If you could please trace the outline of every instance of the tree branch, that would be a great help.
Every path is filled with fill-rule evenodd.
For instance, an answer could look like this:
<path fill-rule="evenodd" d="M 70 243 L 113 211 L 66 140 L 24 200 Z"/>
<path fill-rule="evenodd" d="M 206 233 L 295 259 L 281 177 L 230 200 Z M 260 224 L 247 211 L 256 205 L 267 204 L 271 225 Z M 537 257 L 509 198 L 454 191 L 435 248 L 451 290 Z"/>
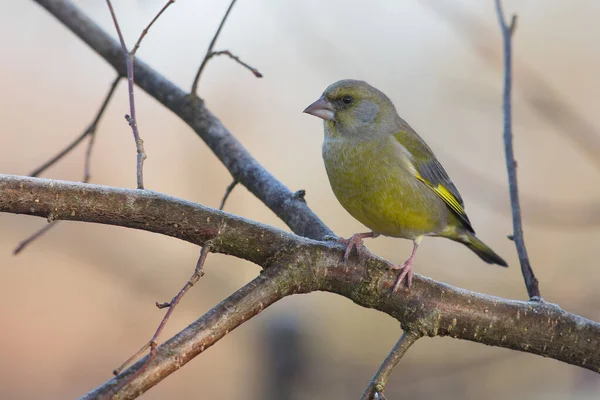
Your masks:
<path fill-rule="evenodd" d="M 298 287 L 289 284 L 297 277 L 298 271 L 291 268 L 279 267 L 269 269 L 216 306 L 172 338 L 156 349 L 156 355 L 145 369 L 138 373 L 144 366 L 149 356 L 142 359 L 120 375 L 109 380 L 105 383 L 82 397 L 81 400 L 104 399 L 123 400 L 136 398 L 166 377 L 177 370 L 210 347 L 238 326 L 255 316 L 270 305 L 286 296 L 297 293 Z M 139 374 L 123 387 L 119 386 L 136 374 Z"/>
<path fill-rule="evenodd" d="M 520 263 L 528 294 L 531 299 L 541 300 L 541 296 L 537 279 L 532 269 L 525 244 L 523 231 L 517 179 L 517 163 L 515 159 L 513 145 L 511 98 L 512 74 L 512 37 L 516 24 L 516 16 L 512 17 L 510 25 L 507 26 L 502 9 L 501 0 L 495 0 L 497 15 L 503 38 L 504 67 L 505 71 L 503 101 L 503 108 L 504 122 L 503 127 L 504 145 L 509 184 L 510 195 L 513 225 L 513 234 L 511 238 L 515 243 Z"/>
<path fill-rule="evenodd" d="M 198 70 L 194 78 L 191 89 L 191 94 L 197 94 L 197 87 L 202 73 L 208 62 L 213 56 L 213 50 L 217 40 L 224 25 L 227 19 L 237 0 L 231 0 L 230 4 L 219 25 L 210 43 L 206 53 Z"/>
<path fill-rule="evenodd" d="M 305 201 L 297 197 L 253 158 L 243 146 L 205 106 L 203 101 L 194 95 L 189 95 L 148 66 L 136 57 L 134 65 L 136 79 L 135 83 L 150 95 L 181 118 L 200 136 L 227 168 L 235 180 L 242 184 L 290 227 L 296 234 L 311 238 L 320 239 L 326 236 L 334 236 L 333 232 L 310 210 Z M 64 0 L 34 0 L 47 10 L 110 64 L 121 75 L 126 74 L 126 67 L 119 44 L 115 41 L 74 5 Z"/>
<path fill-rule="evenodd" d="M 152 26 L 158 19 L 166 10 L 169 6 L 175 2 L 175 0 L 168 0 L 167 2 L 161 9 L 142 32 L 140 35 L 131 52 L 131 54 L 135 55 L 140 46 L 142 41 L 149 31 Z"/>
<path fill-rule="evenodd" d="M 117 76 L 112 82 L 106 95 L 102 103 L 93 120 L 87 128 L 76 138 L 68 145 L 52 158 L 30 173 L 30 176 L 36 177 L 43 173 L 47 169 L 63 158 L 88 136 L 95 135 L 99 122 L 105 111 L 116 89 L 120 80 L 120 76 Z M 88 151 L 86 151 L 86 162 L 84 166 L 84 181 L 89 178 L 89 163 L 87 154 L 91 152 L 88 146 Z"/>
<path fill-rule="evenodd" d="M 128 94 L 129 98 L 130 114 L 124 116 L 132 130 L 136 146 L 137 156 L 137 165 L 136 169 L 137 185 L 137 189 L 144 189 L 143 178 L 143 163 L 147 157 L 143 145 L 143 141 L 140 136 L 138 126 L 136 114 L 134 90 L 134 65 L 135 53 L 128 50 L 123 36 L 114 10 L 112 5 L 111 0 L 106 0 L 107 4 L 117 32 L 121 46 L 122 54 L 126 64 L 126 73 L 128 85 Z M 140 42 L 144 35 L 143 32 L 138 42 Z"/>
<path fill-rule="evenodd" d="M 302 293 L 320 290 L 339 294 L 362 306 L 379 310 L 397 319 L 404 330 L 427 336 L 447 336 L 540 355 L 600 372 L 600 323 L 569 313 L 551 303 L 514 301 L 480 294 L 456 288 L 415 274 L 412 290 L 390 293 L 398 274 L 388 269 L 391 264 L 372 254 L 365 254 L 359 262 L 352 258 L 346 266 L 343 262 L 344 247 L 333 241 L 321 242 L 301 237 L 227 213 L 159 193 L 37 178 L 0 175 L 0 212 L 34 215 L 41 217 L 116 225 L 159 233 L 202 245 L 210 240 L 211 251 L 243 258 L 266 268 L 290 270 L 285 285 L 276 285 L 281 294 Z M 174 356 L 167 346 L 164 351 L 176 359 L 185 355 Z M 210 329 L 212 336 L 220 329 L 220 325 Z M 242 324 L 246 317 L 241 321 L 229 321 L 228 324 Z M 212 312 L 201 318 L 217 318 Z M 232 325 L 222 328 L 230 332 Z"/>
<path fill-rule="evenodd" d="M 228 50 L 222 50 L 220 51 L 215 51 L 211 53 L 209 59 L 216 56 L 226 55 L 227 56 L 245 68 L 252 72 L 254 76 L 258 78 L 262 78 L 263 77 L 262 73 L 255 68 L 240 59 L 240 57 L 235 55 Z"/>
<path fill-rule="evenodd" d="M 389 377 L 392 371 L 407 351 L 421 336 L 409 331 L 405 331 L 390 352 L 372 379 L 362 396 L 361 400 L 385 399 L 383 394 Z"/>

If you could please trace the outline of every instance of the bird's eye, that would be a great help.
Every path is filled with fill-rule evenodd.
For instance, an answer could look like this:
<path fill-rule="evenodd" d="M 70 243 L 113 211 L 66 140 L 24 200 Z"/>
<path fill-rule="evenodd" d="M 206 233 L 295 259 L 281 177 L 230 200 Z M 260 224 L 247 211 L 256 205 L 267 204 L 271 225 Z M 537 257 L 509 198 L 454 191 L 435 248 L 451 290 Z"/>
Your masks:
<path fill-rule="evenodd" d="M 342 102 L 345 104 L 351 104 L 353 100 L 354 99 L 350 96 L 345 96 L 342 98 Z"/>

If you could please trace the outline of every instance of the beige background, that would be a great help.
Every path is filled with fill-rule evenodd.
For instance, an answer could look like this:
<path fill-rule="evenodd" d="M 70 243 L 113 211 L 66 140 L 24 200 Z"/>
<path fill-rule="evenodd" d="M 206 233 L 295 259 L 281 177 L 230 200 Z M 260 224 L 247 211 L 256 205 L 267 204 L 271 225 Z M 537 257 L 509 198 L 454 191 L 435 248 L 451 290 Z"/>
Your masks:
<path fill-rule="evenodd" d="M 300 112 L 332 82 L 345 77 L 364 79 L 388 93 L 402 115 L 429 142 L 459 188 L 478 234 L 512 264 L 509 270 L 487 266 L 465 248 L 443 239 L 426 239 L 417 256 L 416 272 L 471 290 L 518 299 L 526 297 L 513 244 L 506 239 L 511 226 L 501 134 L 501 43 L 492 1 L 370 1 L 311 1 L 239 0 L 216 48 L 229 49 L 265 74 L 260 80 L 227 58 L 214 59 L 205 71 L 199 90 L 210 108 L 264 166 L 293 190 L 306 189 L 308 203 L 336 233 L 346 236 L 363 228 L 335 202 L 320 157 L 321 123 Z M 163 314 L 152 304 L 170 299 L 191 274 L 199 249 L 172 238 L 115 227 L 63 222 L 16 258 L 11 253 L 18 242 L 46 223 L 40 218 L 0 215 L 0 399 L 75 398 L 108 379 L 112 370 L 150 337 Z M 579 150 L 570 131 L 561 131 L 532 108 L 531 95 L 549 99 L 539 86 L 539 78 L 553 85 L 561 99 L 592 124 L 597 124 L 600 58 L 598 47 L 600 3 L 596 1 L 505 1 L 506 12 L 516 11 L 520 18 L 515 40 L 515 76 L 514 126 L 527 244 L 545 298 L 585 317 L 600 320 L 598 285 L 599 162 Z M 291 399 L 356 399 L 400 333 L 398 322 L 379 312 L 363 309 L 336 295 L 317 293 L 285 299 L 241 327 L 143 397 L 150 399 L 264 399 L 274 372 L 269 352 L 287 356 L 269 344 L 277 331 L 302 350 L 303 371 L 292 386 Z M 27 174 L 63 147 L 90 122 L 114 75 L 105 63 L 33 1 L 0 0 L 0 47 L 3 52 L 0 77 L 0 173 Z M 596 374 L 541 357 L 438 337 L 419 341 L 392 375 L 388 398 L 527 399 L 597 398 L 600 380 Z M 145 171 L 147 188 L 216 207 L 231 176 L 190 128 L 142 92 L 137 91 L 139 125 L 148 155 Z M 177 84 L 187 89 L 228 1 L 179 1 L 166 12 L 144 41 L 138 55 Z M 123 116 L 128 110 L 125 86 L 122 82 L 100 126 L 93 158 L 92 182 L 123 187 L 135 187 L 135 146 Z M 210 255 L 206 275 L 177 309 L 162 338 L 178 331 L 259 273 L 255 265 L 229 257 Z M 128 44 L 133 42 L 164 1 L 114 1 Z M 283 224 L 244 188 L 237 188 L 225 208 L 231 212 L 283 228 Z M 397 263 L 407 258 L 410 242 L 381 238 L 368 242 L 369 249 Z M 83 146 L 44 175 L 76 181 L 82 177 Z M 114 33 L 104 1 L 82 0 L 77 3 L 106 30 Z"/>

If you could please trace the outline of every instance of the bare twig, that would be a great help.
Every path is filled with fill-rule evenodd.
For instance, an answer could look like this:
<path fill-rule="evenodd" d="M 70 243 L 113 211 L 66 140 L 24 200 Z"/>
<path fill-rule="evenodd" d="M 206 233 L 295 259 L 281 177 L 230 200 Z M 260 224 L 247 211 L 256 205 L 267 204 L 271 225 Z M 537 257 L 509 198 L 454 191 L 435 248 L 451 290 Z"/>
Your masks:
<path fill-rule="evenodd" d="M 88 144 L 85 155 L 83 182 L 88 183 L 90 178 L 90 162 L 98 124 L 112 97 L 120 80 L 120 76 L 117 76 L 112 83 L 92 123 L 72 142 L 55 156 L 32 172 L 30 176 L 34 177 L 38 176 L 45 170 L 68 154 L 71 151 L 84 139 L 89 136 Z M 13 250 L 13 254 L 17 255 L 35 240 L 47 232 L 60 221 L 54 220 L 49 220 L 49 224 L 43 227 L 19 243 L 19 245 Z"/>
<path fill-rule="evenodd" d="M 233 54 L 228 50 L 221 50 L 223 51 L 218 51 L 212 52 L 208 58 L 210 59 L 211 58 L 215 56 L 226 55 L 247 69 L 253 73 L 255 77 L 260 78 L 264 77 L 263 76 L 261 72 L 260 72 L 255 68 L 244 62 L 237 56 Z"/>
<path fill-rule="evenodd" d="M 411 331 L 405 331 L 392 349 L 375 374 L 362 396 L 360 400 L 385 399 L 384 392 L 387 381 L 392 371 L 406 352 L 421 336 Z"/>
<path fill-rule="evenodd" d="M 131 55 L 135 55 L 140 46 L 142 41 L 147 34 L 149 30 L 156 21 L 169 6 L 175 2 L 175 0 L 169 0 L 152 20 L 142 32 L 132 51 L 131 50 Z"/>
<path fill-rule="evenodd" d="M 194 78 L 191 90 L 191 94 L 196 94 L 199 80 L 209 60 L 215 56 L 226 55 L 253 73 L 255 77 L 262 78 L 263 76 L 257 69 L 244 62 L 237 56 L 233 54 L 228 50 L 214 51 L 214 47 L 222 29 L 231 11 L 237 0 L 232 0 L 225 14 L 222 19 L 218 28 L 210 43 L 204 58 Z"/>
<path fill-rule="evenodd" d="M 238 183 L 238 181 L 234 179 L 234 181 L 227 187 L 224 195 L 220 204 L 219 209 L 219 210 L 223 210 L 225 204 L 231 193 Z"/>
<path fill-rule="evenodd" d="M 237 0 L 232 0 L 229 6 L 220 23 L 218 28 L 213 37 L 210 43 L 205 56 L 194 78 L 191 90 L 192 95 L 197 93 L 197 88 L 200 77 L 205 67 L 212 55 L 213 50 L 219 35 L 231 11 Z"/>
<path fill-rule="evenodd" d="M 130 379 L 124 382 L 123 386 L 127 384 L 131 380 L 138 376 L 154 358 L 156 354 L 157 341 L 165 326 L 177 306 L 183 297 L 198 281 L 204 274 L 203 267 L 210 249 L 210 244 L 206 243 L 202 248 L 193 274 L 176 296 L 170 302 L 162 303 L 155 302 L 158 309 L 169 308 L 161 321 L 157 329 L 149 342 L 144 345 L 141 349 L 128 359 L 120 366 L 113 371 L 113 375 L 118 375 L 129 365 L 138 358 L 148 349 L 150 349 L 150 356 L 146 358 L 144 366 L 139 370 L 137 374 L 131 376 Z"/>
<path fill-rule="evenodd" d="M 37 168 L 29 174 L 29 176 L 36 177 L 40 176 L 43 172 L 64 157 L 74 149 L 84 139 L 88 136 L 89 132 L 89 126 L 86 130 L 77 137 L 68 145 L 57 154 L 49 160 Z"/>
<path fill-rule="evenodd" d="M 55 224 L 60 221 L 52 221 L 44 226 L 22 241 L 18 245 L 13 251 L 13 254 L 16 255 L 18 254 L 26 247 L 31 243 L 51 229 Z"/>
<path fill-rule="evenodd" d="M 103 114 L 120 80 L 118 75 L 112 83 L 108 92 L 105 97 L 103 102 L 94 119 L 90 125 L 72 142 L 52 158 L 31 172 L 29 176 L 37 177 L 47 169 L 67 155 L 71 151 L 84 139 L 89 135 L 94 134 L 99 121 Z"/>
<path fill-rule="evenodd" d="M 509 183 L 511 205 L 513 217 L 513 236 L 521 266 L 522 272 L 530 299 L 541 299 L 538 281 L 533 272 L 527 252 L 524 240 L 518 190 L 517 177 L 517 163 L 515 159 L 513 146 L 512 123 L 511 100 L 512 72 L 512 37 L 516 23 L 516 15 L 513 15 L 510 25 L 507 25 L 505 19 L 502 8 L 501 0 L 495 0 L 497 14 L 503 38 L 504 67 L 505 71 L 503 101 L 503 109 L 504 121 L 503 125 L 504 137 L 504 144 Z"/>
<path fill-rule="evenodd" d="M 138 124 L 136 116 L 134 89 L 134 64 L 135 54 L 139 48 L 143 39 L 146 35 L 151 27 L 162 14 L 175 0 L 169 0 L 151 21 L 141 34 L 132 51 L 129 51 L 124 40 L 116 15 L 112 5 L 111 0 L 106 0 L 109 9 L 117 32 L 126 64 L 127 74 L 130 114 L 124 116 L 132 130 L 136 145 L 137 155 L 137 185 L 138 189 L 144 189 L 143 178 L 143 163 L 147 157 L 143 145 L 143 141 L 139 133 Z"/>

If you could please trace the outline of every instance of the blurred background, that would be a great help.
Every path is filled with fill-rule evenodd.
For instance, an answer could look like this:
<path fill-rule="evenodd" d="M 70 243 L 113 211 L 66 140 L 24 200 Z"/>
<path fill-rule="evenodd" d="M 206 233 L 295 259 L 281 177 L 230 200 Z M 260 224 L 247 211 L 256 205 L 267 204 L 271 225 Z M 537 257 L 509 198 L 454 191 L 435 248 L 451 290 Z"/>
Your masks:
<path fill-rule="evenodd" d="M 464 247 L 443 239 L 425 239 L 417 259 L 416 272 L 470 290 L 516 299 L 527 299 L 513 243 L 507 240 L 511 225 L 501 130 L 501 41 L 492 0 L 326 1 L 240 0 L 233 10 L 215 49 L 228 49 L 265 74 L 261 80 L 226 57 L 212 60 L 203 74 L 199 91 L 208 106 L 267 169 L 292 190 L 305 189 L 307 202 L 338 235 L 347 236 L 364 228 L 343 210 L 331 193 L 321 158 L 322 125 L 318 119 L 300 113 L 331 83 L 342 78 L 364 79 L 390 95 L 402 116 L 429 142 L 461 192 L 478 235 L 509 261 L 510 269 L 489 267 Z M 193 245 L 153 233 L 64 221 L 17 256 L 11 254 L 17 243 L 47 223 L 36 217 L 0 215 L 0 399 L 74 399 L 112 377 L 110 372 L 149 339 L 163 315 L 153 302 L 170 300 L 192 273 L 200 249 Z M 527 246 L 545 299 L 588 318 L 600 320 L 597 259 L 600 234 L 600 126 L 597 97 L 600 92 L 599 1 L 513 0 L 504 2 L 505 12 L 520 15 L 515 37 L 514 130 Z M 399 324 L 387 315 L 359 307 L 344 298 L 324 292 L 284 299 L 238 329 L 142 397 L 149 399 L 357 399 L 400 334 Z M 0 46 L 3 52 L 0 77 L 0 173 L 27 175 L 66 145 L 90 123 L 115 74 L 109 66 L 35 2 L 0 0 Z M 419 340 L 392 374 L 386 393 L 390 399 L 506 399 L 597 399 L 600 383 L 598 374 L 537 356 L 445 338 Z M 145 166 L 145 185 L 150 189 L 216 207 L 232 177 L 201 140 L 179 119 L 140 90 L 136 91 L 138 122 L 148 156 Z M 229 1 L 176 1 L 153 27 L 137 55 L 187 91 Z M 123 116 L 128 110 L 125 81 L 121 83 L 98 129 L 91 170 L 93 183 L 135 188 L 135 145 Z M 231 257 L 209 255 L 205 275 L 180 304 L 161 339 L 170 337 L 260 273 L 257 266 Z M 131 46 L 165 0 L 114 1 L 126 40 Z M 229 212 L 287 229 L 267 208 L 242 187 L 236 187 L 225 208 Z M 82 180 L 85 144 L 43 175 L 53 179 Z M 404 261 L 412 246 L 409 241 L 381 238 L 367 242 L 369 249 L 394 262 Z M 77 4 L 116 38 L 105 1 L 81 0 Z"/>

